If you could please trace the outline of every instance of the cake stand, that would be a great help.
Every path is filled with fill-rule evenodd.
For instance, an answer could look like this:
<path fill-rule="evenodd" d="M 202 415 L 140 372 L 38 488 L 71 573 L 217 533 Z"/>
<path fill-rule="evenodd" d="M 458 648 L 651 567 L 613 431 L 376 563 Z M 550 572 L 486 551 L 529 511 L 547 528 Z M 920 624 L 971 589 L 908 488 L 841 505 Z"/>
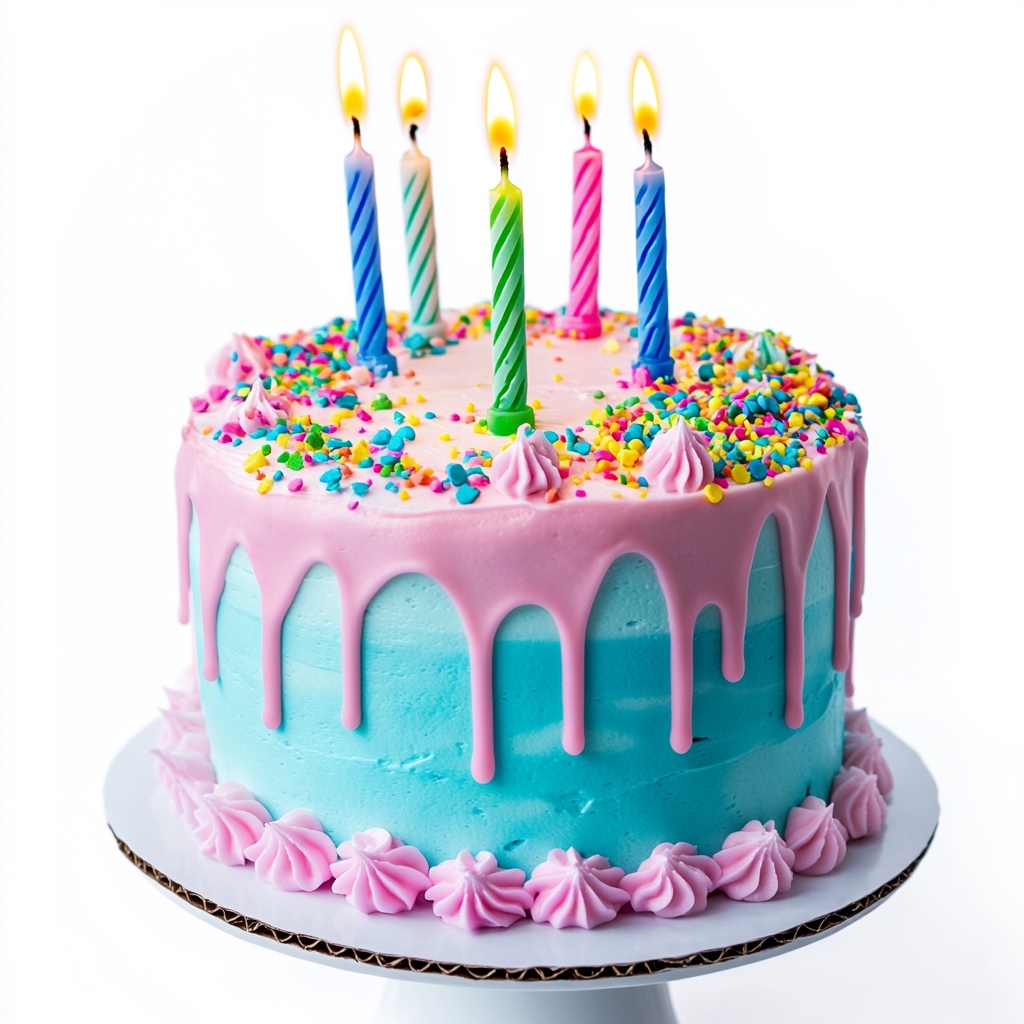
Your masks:
<path fill-rule="evenodd" d="M 138 868 L 200 918 L 242 939 L 326 965 L 389 978 L 376 1024 L 446 1024 L 586 1021 L 590 1024 L 670 1024 L 675 1020 L 666 983 L 779 955 L 829 935 L 877 907 L 909 878 L 928 850 L 940 813 L 935 782 L 916 752 L 875 723 L 896 781 L 885 829 L 877 836 L 852 842 L 841 868 L 824 877 L 797 876 L 789 893 L 763 904 L 735 902 L 720 894 L 713 896 L 704 914 L 669 921 L 626 910 L 612 922 L 594 930 L 560 929 L 526 920 L 506 929 L 485 929 L 472 935 L 441 923 L 425 905 L 403 915 L 363 915 L 327 887 L 313 893 L 282 893 L 256 880 L 252 866 L 230 867 L 202 856 L 188 826 L 176 814 L 155 776 L 149 750 L 155 744 L 160 722 L 152 722 L 122 749 L 109 769 L 104 792 L 107 820 L 121 851 Z"/>

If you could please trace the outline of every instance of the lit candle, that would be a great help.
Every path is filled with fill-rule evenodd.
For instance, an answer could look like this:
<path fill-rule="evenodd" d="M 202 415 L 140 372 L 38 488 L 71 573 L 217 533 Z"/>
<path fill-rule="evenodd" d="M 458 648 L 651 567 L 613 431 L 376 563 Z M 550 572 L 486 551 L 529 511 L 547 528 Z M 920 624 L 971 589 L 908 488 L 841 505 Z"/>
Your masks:
<path fill-rule="evenodd" d="M 638 329 L 639 351 L 637 360 L 632 363 L 635 383 L 646 385 L 660 378 L 674 380 L 674 362 L 670 353 L 666 259 L 665 187 L 663 169 L 653 162 L 651 136 L 657 128 L 658 104 L 654 82 L 648 65 L 641 57 L 636 63 L 633 79 L 633 105 L 636 127 L 643 137 L 645 157 L 643 165 L 634 172 L 638 293 Z"/>
<path fill-rule="evenodd" d="M 497 67 L 492 67 L 487 90 L 487 125 L 492 147 L 500 153 L 501 181 L 490 193 L 490 228 L 493 296 L 491 322 L 494 370 L 493 385 L 493 404 L 486 417 L 490 433 L 500 436 L 514 436 L 520 424 L 535 425 L 534 412 L 526 403 L 527 386 L 522 192 L 508 180 L 508 151 L 514 146 L 515 122 L 512 98 L 505 78 Z"/>
<path fill-rule="evenodd" d="M 556 326 L 568 332 L 574 331 L 577 338 L 592 338 L 601 335 L 601 323 L 598 306 L 598 285 L 603 163 L 603 153 L 590 144 L 590 122 L 596 111 L 597 89 L 596 72 L 591 57 L 584 55 L 580 60 L 576 72 L 574 92 L 576 107 L 584 125 L 585 143 L 573 156 L 573 211 L 570 278 L 570 292 L 564 315 L 557 318 Z"/>
<path fill-rule="evenodd" d="M 420 61 L 411 55 L 405 62 L 400 81 L 399 98 L 403 121 L 408 125 L 411 147 L 401 159 L 400 168 L 410 296 L 410 331 L 428 338 L 445 334 L 445 327 L 440 312 L 430 160 L 419 151 L 416 137 L 418 126 L 427 110 L 427 94 L 425 74 Z"/>
<path fill-rule="evenodd" d="M 373 159 L 362 147 L 360 121 L 365 111 L 365 84 L 361 60 L 355 38 L 347 27 L 342 34 L 339 50 L 339 84 L 344 115 L 351 118 L 354 132 L 354 147 L 344 160 L 347 202 L 357 314 L 358 363 L 371 369 L 377 378 L 397 373 L 396 358 L 387 350 L 387 327 L 379 249 Z"/>

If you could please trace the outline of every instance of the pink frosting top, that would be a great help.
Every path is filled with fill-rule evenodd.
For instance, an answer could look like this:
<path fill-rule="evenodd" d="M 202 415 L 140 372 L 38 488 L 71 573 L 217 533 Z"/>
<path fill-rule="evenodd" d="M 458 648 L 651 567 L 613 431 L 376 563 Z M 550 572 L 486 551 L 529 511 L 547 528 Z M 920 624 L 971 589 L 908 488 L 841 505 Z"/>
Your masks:
<path fill-rule="evenodd" d="M 203 714 L 200 710 L 186 710 L 160 709 L 164 722 L 156 744 L 161 750 L 192 751 L 200 754 L 209 760 L 210 750 Z"/>
<path fill-rule="evenodd" d="M 793 871 L 814 876 L 828 873 L 845 859 L 848 834 L 842 823 L 836 820 L 833 813 L 834 807 L 817 797 L 808 795 L 800 805 L 791 809 L 788 815 L 785 831 L 785 843 L 794 854 Z"/>
<path fill-rule="evenodd" d="M 176 811 L 194 828 L 196 824 L 195 813 L 202 795 L 213 791 L 216 781 L 214 769 L 210 761 L 199 752 L 167 750 L 157 748 L 150 751 L 156 759 L 156 773 L 171 797 Z"/>
<path fill-rule="evenodd" d="M 307 811 L 293 810 L 278 820 L 266 822 L 260 840 L 244 849 L 244 857 L 255 862 L 256 875 L 259 879 L 285 891 L 312 891 L 331 878 L 331 866 L 337 859 L 337 852 L 333 842 L 324 832 L 318 819 Z"/>
<path fill-rule="evenodd" d="M 881 739 L 873 735 L 859 732 L 847 732 L 844 742 L 843 766 L 860 768 L 867 774 L 876 776 L 879 792 L 884 796 L 892 792 L 894 785 L 892 773 L 881 751 L 882 745 Z"/>
<path fill-rule="evenodd" d="M 433 884 L 424 894 L 426 899 L 434 903 L 433 912 L 445 922 L 474 932 L 482 927 L 506 927 L 523 917 L 533 904 L 533 896 L 523 888 L 525 873 L 519 869 L 500 869 L 492 853 L 480 852 L 475 859 L 464 849 L 456 858 L 430 868 L 429 877 Z"/>
<path fill-rule="evenodd" d="M 238 410 L 238 422 L 247 435 L 259 429 L 268 429 L 273 427 L 277 424 L 278 412 L 272 405 L 260 378 L 256 376 L 253 381 L 251 388 Z"/>
<path fill-rule="evenodd" d="M 534 897 L 531 915 L 538 922 L 550 922 L 555 928 L 580 927 L 589 929 L 612 920 L 618 913 L 621 906 L 630 901 L 630 894 L 618 885 L 624 875 L 623 869 L 611 866 L 606 858 L 596 855 L 584 858 L 571 846 L 566 850 L 555 849 L 549 853 L 546 861 L 535 868 L 524 889 Z"/>
<path fill-rule="evenodd" d="M 712 460 L 704 445 L 698 440 L 693 430 L 680 417 L 673 426 L 658 433 L 651 444 L 644 459 L 644 475 L 649 482 L 657 484 L 662 490 L 673 493 L 694 492 L 712 482 L 714 475 Z"/>
<path fill-rule="evenodd" d="M 491 468 L 491 480 L 501 493 L 514 498 L 525 499 L 533 495 L 543 494 L 550 489 L 560 487 L 561 477 L 558 470 L 558 458 L 554 448 L 541 431 L 536 431 L 528 437 L 526 433 L 527 428 L 524 423 L 518 429 L 516 439 L 494 459 Z"/>
<path fill-rule="evenodd" d="M 391 914 L 411 910 L 419 893 L 431 886 L 427 862 L 418 848 L 406 846 L 384 829 L 372 828 L 355 835 L 339 847 L 340 861 L 330 865 L 335 879 L 332 888 L 334 892 L 345 896 L 348 902 L 365 914 L 377 912 Z"/>
<path fill-rule="evenodd" d="M 259 840 L 266 823 L 272 821 L 272 816 L 240 782 L 226 781 L 216 785 L 213 791 L 202 796 L 195 813 L 197 838 L 203 855 L 230 865 L 239 866 L 245 863 L 245 850 Z"/>
<path fill-rule="evenodd" d="M 861 733 L 872 737 L 874 734 L 869 721 L 866 708 L 857 709 L 853 708 L 851 701 L 851 706 L 845 710 L 844 716 L 846 733 Z"/>
<path fill-rule="evenodd" d="M 730 835 L 724 841 L 722 850 L 713 856 L 722 871 L 717 887 L 732 899 L 759 902 L 770 900 L 778 893 L 786 893 L 792 885 L 794 856 L 774 827 L 774 820 L 764 823 L 754 820 Z"/>
<path fill-rule="evenodd" d="M 887 818 L 887 807 L 878 787 L 876 775 L 866 773 L 859 767 L 843 767 L 833 781 L 831 795 L 836 819 L 843 824 L 852 840 L 878 833 Z"/>
<path fill-rule="evenodd" d="M 640 912 L 651 912 L 660 917 L 672 918 L 702 911 L 706 908 L 708 894 L 714 890 L 721 875 L 721 868 L 712 857 L 698 855 L 695 845 L 680 843 L 660 843 L 634 873 L 626 875 L 620 882 L 621 888 L 630 894 L 633 909 Z"/>

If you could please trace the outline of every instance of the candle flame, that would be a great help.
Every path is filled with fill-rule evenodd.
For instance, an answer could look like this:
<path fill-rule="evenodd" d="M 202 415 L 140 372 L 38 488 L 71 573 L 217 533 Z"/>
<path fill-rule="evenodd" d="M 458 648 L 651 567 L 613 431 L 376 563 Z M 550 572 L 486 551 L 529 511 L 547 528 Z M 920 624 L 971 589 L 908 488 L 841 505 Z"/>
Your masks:
<path fill-rule="evenodd" d="M 338 69 L 339 87 L 343 110 L 346 117 L 360 119 L 364 116 L 366 99 L 365 82 L 361 58 L 355 37 L 349 28 L 345 28 L 342 33 L 339 46 Z"/>
<path fill-rule="evenodd" d="M 515 137 L 515 116 L 512 96 L 506 80 L 500 69 L 495 64 L 490 71 L 487 89 L 486 106 L 486 115 L 489 138 L 492 146 L 496 152 L 502 148 L 510 151 L 514 147 Z"/>
<path fill-rule="evenodd" d="M 421 119 L 427 112 L 427 85 L 423 66 L 416 56 L 410 55 L 405 62 L 400 79 L 399 98 L 402 119 L 407 123 L 412 123 Z"/>
<path fill-rule="evenodd" d="M 646 130 L 651 136 L 656 132 L 658 121 L 658 101 L 656 87 L 649 66 L 642 57 L 637 59 L 633 75 L 632 100 L 635 122 L 638 133 Z"/>
<path fill-rule="evenodd" d="M 592 120 L 596 112 L 597 98 L 597 83 L 596 70 L 593 62 L 589 55 L 585 54 L 580 58 L 576 71 L 574 89 L 574 95 L 576 108 L 580 117 L 586 120 Z"/>

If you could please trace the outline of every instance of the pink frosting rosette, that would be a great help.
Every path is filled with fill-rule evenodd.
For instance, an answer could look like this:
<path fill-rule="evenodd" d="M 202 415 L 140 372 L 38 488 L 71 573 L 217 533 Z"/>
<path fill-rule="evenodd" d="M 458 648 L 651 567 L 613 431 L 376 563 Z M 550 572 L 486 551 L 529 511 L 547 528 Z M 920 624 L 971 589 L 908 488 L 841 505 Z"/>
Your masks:
<path fill-rule="evenodd" d="M 277 425 L 278 417 L 278 412 L 272 404 L 259 376 L 254 379 L 248 394 L 237 411 L 238 422 L 246 434 L 251 434 L 259 429 L 269 429 Z"/>
<path fill-rule="evenodd" d="M 492 853 L 480 852 L 475 858 L 464 849 L 456 858 L 430 868 L 429 877 L 433 884 L 423 895 L 434 903 L 433 912 L 446 923 L 471 931 L 484 927 L 506 927 L 523 917 L 533 904 L 533 896 L 522 887 L 526 873 L 519 869 L 500 869 Z"/>
<path fill-rule="evenodd" d="M 266 823 L 272 821 L 272 816 L 261 803 L 256 800 L 244 785 L 235 781 L 226 781 L 216 785 L 213 792 L 202 795 L 195 813 L 197 838 L 203 855 L 229 865 L 238 866 L 246 863 L 245 850 L 259 841 Z"/>
<path fill-rule="evenodd" d="M 204 758 L 209 759 L 210 749 L 202 710 L 185 710 L 161 709 L 164 722 L 156 744 L 161 750 L 184 751 L 191 751 L 201 754 Z"/>
<path fill-rule="evenodd" d="M 713 856 L 722 871 L 717 887 L 732 899 L 753 902 L 763 902 L 771 899 L 778 893 L 786 893 L 792 886 L 794 855 L 774 828 L 774 820 L 764 824 L 753 819 L 739 831 L 727 836 L 720 851 Z"/>
<path fill-rule="evenodd" d="M 571 846 L 568 850 L 550 850 L 546 861 L 535 868 L 524 888 L 534 897 L 531 915 L 537 922 L 550 922 L 555 928 L 578 927 L 589 929 L 612 920 L 618 913 L 621 906 L 630 901 L 630 894 L 618 885 L 624 875 L 623 869 L 611 866 L 606 858 L 596 855 L 584 858 Z"/>
<path fill-rule="evenodd" d="M 185 819 L 191 827 L 196 827 L 195 813 L 202 795 L 214 789 L 216 781 L 213 765 L 204 755 L 195 751 L 177 751 L 157 748 L 150 751 L 156 759 L 155 772 L 170 796 L 177 813 Z"/>
<path fill-rule="evenodd" d="M 365 914 L 377 912 L 391 914 L 409 910 L 414 906 L 417 896 L 431 885 L 426 859 L 416 847 L 406 846 L 384 829 L 372 828 L 358 833 L 339 847 L 340 861 L 331 865 L 331 871 L 335 878 L 332 888 L 334 892 L 345 896 L 348 902 Z"/>
<path fill-rule="evenodd" d="M 845 730 L 847 734 L 854 733 L 860 733 L 869 736 L 874 736 L 867 714 L 866 708 L 857 709 L 853 707 L 851 702 L 851 706 L 845 710 L 844 714 Z"/>
<path fill-rule="evenodd" d="M 561 486 L 561 477 L 558 470 L 558 456 L 550 441 L 538 430 L 527 436 L 527 426 L 523 423 L 518 429 L 515 440 L 494 459 L 491 468 L 491 480 L 500 492 L 509 497 L 524 499 Z"/>
<path fill-rule="evenodd" d="M 244 850 L 244 857 L 255 862 L 256 875 L 262 881 L 284 891 L 313 891 L 331 878 L 331 866 L 337 859 L 337 852 L 333 842 L 324 832 L 319 820 L 306 810 L 292 810 L 278 820 L 266 822 L 259 840 Z"/>
<path fill-rule="evenodd" d="M 198 690 L 178 689 L 165 687 L 164 691 L 171 710 L 178 711 L 201 711 L 201 704 Z"/>
<path fill-rule="evenodd" d="M 257 342 L 245 335 L 235 334 L 230 343 L 224 345 L 207 366 L 207 376 L 211 384 L 234 384 L 248 379 L 255 371 L 266 372 L 270 367 L 270 363 Z"/>
<path fill-rule="evenodd" d="M 844 740 L 843 767 L 850 768 L 855 767 L 861 769 L 867 774 L 876 776 L 879 792 L 884 796 L 892 792 L 895 783 L 890 769 L 881 751 L 882 740 L 874 735 L 857 732 L 847 732 Z"/>
<path fill-rule="evenodd" d="M 652 483 L 656 483 L 662 490 L 673 493 L 694 492 L 712 482 L 714 475 L 712 459 L 698 436 L 680 417 L 674 425 L 657 433 L 644 458 L 644 476 Z"/>
<path fill-rule="evenodd" d="M 845 859 L 848 833 L 843 824 L 834 817 L 834 806 L 817 797 L 808 795 L 800 805 L 791 809 L 788 815 L 785 830 L 785 842 L 794 855 L 793 872 L 811 875 L 822 875 L 829 872 Z"/>
<path fill-rule="evenodd" d="M 635 872 L 625 876 L 619 884 L 629 894 L 632 908 L 639 912 L 651 912 L 660 917 L 675 918 L 702 911 L 706 908 L 708 894 L 713 891 L 721 875 L 721 869 L 714 858 L 697 854 L 697 848 L 689 843 L 660 843 Z"/>
<path fill-rule="evenodd" d="M 835 817 L 846 829 L 851 840 L 875 834 L 882 828 L 887 816 L 887 807 L 878 787 L 876 775 L 864 772 L 860 767 L 843 767 L 833 781 L 831 795 Z"/>

